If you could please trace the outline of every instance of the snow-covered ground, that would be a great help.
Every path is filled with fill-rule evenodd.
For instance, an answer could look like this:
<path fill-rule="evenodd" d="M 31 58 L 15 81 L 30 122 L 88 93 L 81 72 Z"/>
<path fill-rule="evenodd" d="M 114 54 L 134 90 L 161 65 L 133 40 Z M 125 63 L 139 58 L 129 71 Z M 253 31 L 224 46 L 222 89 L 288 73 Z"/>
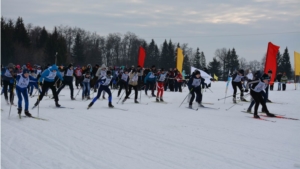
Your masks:
<path fill-rule="evenodd" d="M 204 104 L 211 107 L 220 108 L 219 110 L 205 109 L 193 110 L 187 109 L 187 101 L 180 107 L 178 107 L 187 94 L 187 87 L 182 93 L 165 92 L 164 100 L 169 104 L 154 103 L 154 98 L 148 98 L 142 92 L 142 103 L 148 103 L 148 105 L 140 104 L 134 104 L 132 99 L 127 100 L 124 105 L 118 103 L 117 92 L 113 92 L 113 103 L 115 107 L 128 109 L 128 111 L 107 108 L 107 100 L 98 100 L 90 110 L 86 109 L 90 101 L 82 101 L 79 95 L 76 101 L 70 101 L 70 92 L 67 87 L 62 90 L 59 103 L 63 106 L 71 107 L 75 109 L 59 108 L 54 108 L 54 101 L 46 97 L 41 101 L 39 109 L 39 117 L 50 120 L 46 121 L 27 118 L 19 119 L 17 115 L 17 107 L 13 106 L 9 119 L 9 107 L 4 101 L 4 95 L 1 96 L 1 163 L 2 169 L 201 169 L 287 169 L 300 168 L 300 121 L 274 118 L 266 118 L 277 122 L 272 122 L 253 119 L 251 114 L 241 113 L 247 108 L 249 103 L 233 106 L 230 110 L 226 111 L 232 104 L 231 98 L 227 99 L 225 105 L 223 100 L 217 100 L 225 96 L 225 82 L 214 82 L 210 91 L 206 90 L 203 97 L 203 103 L 214 103 L 214 105 Z M 294 90 L 294 84 L 287 84 L 287 91 L 271 91 L 269 95 L 271 101 L 283 104 L 267 104 L 270 111 L 276 114 L 283 114 L 287 117 L 300 118 L 300 90 Z M 32 107 L 37 98 L 30 98 L 30 107 Z M 30 110 L 33 116 L 37 116 L 38 109 Z M 232 95 L 232 91 L 229 90 L 228 95 Z M 74 90 L 75 95 L 79 89 Z"/>

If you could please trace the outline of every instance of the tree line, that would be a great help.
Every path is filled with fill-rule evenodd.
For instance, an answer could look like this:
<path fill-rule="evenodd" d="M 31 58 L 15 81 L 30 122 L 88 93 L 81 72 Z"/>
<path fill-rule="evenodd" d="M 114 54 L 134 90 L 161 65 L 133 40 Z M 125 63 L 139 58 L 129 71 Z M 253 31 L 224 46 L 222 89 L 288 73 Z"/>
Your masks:
<path fill-rule="evenodd" d="M 47 65 L 57 62 L 58 65 L 67 65 L 71 63 L 82 66 L 91 63 L 96 64 L 105 64 L 109 66 L 136 66 L 138 59 L 138 50 L 140 46 L 144 47 L 146 54 L 145 67 L 150 67 L 154 65 L 159 68 L 163 67 L 167 69 L 176 67 L 176 50 L 179 46 L 183 51 L 184 58 L 183 69 L 190 75 L 190 65 L 200 69 L 207 69 L 210 74 L 218 76 L 220 80 L 226 80 L 229 72 L 232 72 L 241 68 L 246 70 L 249 69 L 253 71 L 258 70 L 263 70 L 265 57 L 264 56 L 261 62 L 254 60 L 249 62 L 244 58 L 239 58 L 235 48 L 229 49 L 224 48 L 216 49 L 215 54 L 212 61 L 207 64 L 205 53 L 198 48 L 194 50 L 185 43 L 174 42 L 165 39 L 162 45 L 158 45 L 153 38 L 150 43 L 131 32 L 128 32 L 123 35 L 119 33 L 111 33 L 106 36 L 101 36 L 96 33 L 92 33 L 81 28 L 65 26 L 62 25 L 54 27 L 54 31 L 50 32 L 44 27 L 34 26 L 30 23 L 25 26 L 22 17 L 18 17 L 15 22 L 11 19 L 5 19 L 1 16 L 1 60 L 2 64 L 14 63 L 25 64 L 28 62 L 35 64 Z M 278 71 L 285 72 L 290 78 L 292 75 L 292 71 L 287 47 L 283 54 L 278 53 L 277 57 L 278 63 Z"/>

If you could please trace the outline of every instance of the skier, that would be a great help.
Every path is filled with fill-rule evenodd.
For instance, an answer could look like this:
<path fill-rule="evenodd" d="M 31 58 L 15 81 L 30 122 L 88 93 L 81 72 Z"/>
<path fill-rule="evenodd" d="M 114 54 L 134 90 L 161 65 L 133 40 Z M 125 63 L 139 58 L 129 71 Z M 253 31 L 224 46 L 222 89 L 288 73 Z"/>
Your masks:
<path fill-rule="evenodd" d="M 82 88 L 82 82 L 83 78 L 82 73 L 83 71 L 80 67 L 79 65 L 75 70 L 75 85 L 78 90 L 78 88 L 79 84 Z"/>
<path fill-rule="evenodd" d="M 152 97 L 156 97 L 155 93 L 154 95 L 154 91 L 156 80 L 156 70 L 155 65 L 153 65 L 150 71 L 147 75 L 144 80 L 144 82 L 146 85 L 145 89 L 145 93 L 147 96 L 147 92 L 150 86 L 152 93 Z"/>
<path fill-rule="evenodd" d="M 156 102 L 160 102 L 159 101 L 163 102 L 165 100 L 163 100 L 164 84 L 167 77 L 167 73 L 164 70 L 164 68 L 160 68 L 162 69 L 158 72 L 157 81 L 157 93 Z"/>
<path fill-rule="evenodd" d="M 61 80 L 63 81 L 63 78 L 58 70 L 58 68 L 55 64 L 53 65 L 47 69 L 43 71 L 43 73 L 41 75 L 40 81 L 43 81 L 42 91 L 33 108 L 37 106 L 43 98 L 47 90 L 50 88 L 52 91 L 53 96 L 55 100 L 55 103 L 56 107 L 60 107 L 60 105 L 58 103 L 59 99 L 58 98 L 58 94 L 57 94 L 55 86 L 54 87 L 55 82 L 54 80 L 56 76 Z"/>
<path fill-rule="evenodd" d="M 232 86 L 234 90 L 233 97 L 233 102 L 236 103 L 236 99 L 237 87 L 238 87 L 241 93 L 240 96 L 240 100 L 243 101 L 248 101 L 246 100 L 245 100 L 243 96 L 244 96 L 243 94 L 244 90 L 243 92 L 242 82 L 244 79 L 243 80 L 244 75 L 244 71 L 245 70 L 241 69 L 240 70 L 232 75 Z"/>
<path fill-rule="evenodd" d="M 179 92 L 182 92 L 182 87 L 183 77 L 181 73 L 177 70 L 176 71 L 176 75 L 175 80 L 177 83 L 177 87 L 179 90 Z M 177 93 L 177 90 L 176 91 Z"/>
<path fill-rule="evenodd" d="M 134 89 L 135 93 L 135 98 L 134 102 L 136 103 L 140 103 L 137 101 L 138 95 L 138 86 L 139 82 L 138 82 L 140 74 L 144 73 L 142 72 L 138 72 L 134 69 L 133 68 L 129 75 L 129 80 L 128 84 L 129 84 L 128 92 L 125 97 L 123 101 L 122 102 L 124 103 L 131 93 L 132 88 Z"/>
<path fill-rule="evenodd" d="M 18 114 L 21 115 L 22 109 L 22 95 L 23 95 L 25 103 L 25 115 L 29 117 L 32 117 L 28 110 L 29 105 L 29 101 L 28 97 L 27 88 L 29 84 L 30 80 L 35 80 L 30 76 L 29 75 L 29 70 L 27 69 L 23 69 L 23 73 L 17 76 L 16 81 L 17 79 L 16 87 L 16 91 L 18 99 Z"/>
<path fill-rule="evenodd" d="M 111 71 L 107 71 L 106 73 L 107 75 L 98 80 L 97 83 L 99 83 L 100 87 L 98 89 L 98 93 L 97 95 L 88 106 L 88 109 L 96 102 L 101 95 L 101 93 L 103 90 L 107 92 L 109 96 L 108 98 L 109 104 L 107 105 L 111 108 L 115 107 L 112 104 L 112 96 L 111 92 L 109 88 L 110 83 L 112 79 L 111 76 Z"/>
<path fill-rule="evenodd" d="M 257 113 L 257 111 L 260 103 L 262 105 L 263 109 L 264 109 L 267 116 L 271 117 L 275 117 L 275 115 L 270 113 L 267 108 L 266 104 L 261 93 L 268 85 L 269 81 L 269 76 L 266 74 L 264 74 L 261 78 L 257 80 L 249 81 L 246 86 L 245 92 L 248 92 L 249 86 L 250 88 L 250 94 L 254 100 L 255 101 L 254 118 L 260 118 Z M 251 88 L 250 86 L 251 84 Z"/>
<path fill-rule="evenodd" d="M 82 94 L 82 100 L 84 100 L 85 96 L 89 101 L 90 97 L 90 79 L 91 81 L 90 71 L 86 71 L 86 72 L 83 76 L 84 78 L 82 83 L 83 87 Z"/>
<path fill-rule="evenodd" d="M 74 72 L 72 63 L 71 65 L 70 63 L 66 70 L 64 71 L 65 73 L 63 74 L 65 74 L 64 78 L 63 83 L 59 88 L 57 91 L 57 94 L 58 96 L 61 91 L 65 86 L 66 85 L 68 85 L 70 89 L 71 94 L 70 98 L 71 96 L 71 100 L 75 100 L 74 96 L 73 98 L 74 94 L 73 82 L 73 78 Z"/>
<path fill-rule="evenodd" d="M 189 108 L 192 108 L 192 104 L 195 98 L 195 92 L 196 94 L 196 102 L 197 102 L 199 107 L 205 107 L 201 104 L 202 100 L 201 86 L 202 84 L 202 89 L 204 88 L 205 84 L 203 79 L 201 79 L 201 76 L 200 71 L 196 70 L 191 77 L 188 82 L 188 84 L 187 84 L 191 95 L 191 99 L 189 101 Z"/>
<path fill-rule="evenodd" d="M 124 87 L 125 91 L 125 99 L 128 99 L 129 98 L 128 93 L 128 86 L 129 76 L 128 71 L 126 68 L 124 71 L 124 73 L 123 73 L 119 76 L 120 80 L 120 87 L 118 93 L 118 97 L 119 97 L 121 92 Z"/>
<path fill-rule="evenodd" d="M 31 74 L 29 75 L 30 79 L 29 83 L 30 89 L 30 96 L 32 96 L 33 90 L 35 88 L 40 91 L 38 92 L 41 93 L 41 91 L 38 85 L 38 81 L 39 77 L 38 76 L 33 69 L 32 71 L 31 69 Z"/>
<path fill-rule="evenodd" d="M 14 69 L 14 65 L 11 63 L 10 62 L 5 70 L 4 74 L 0 74 L 2 75 L 3 85 L 3 90 L 5 99 L 8 105 L 9 104 L 13 104 L 14 93 L 13 92 L 14 78 L 16 75 L 16 73 Z M 8 88 L 9 86 L 10 99 L 8 102 Z"/>
<path fill-rule="evenodd" d="M 107 68 L 105 64 L 102 64 L 102 66 L 98 68 L 97 72 L 96 72 L 95 76 L 98 77 L 98 80 L 101 79 L 101 78 L 106 76 Z M 105 99 L 105 92 L 103 92 L 102 98 Z"/>

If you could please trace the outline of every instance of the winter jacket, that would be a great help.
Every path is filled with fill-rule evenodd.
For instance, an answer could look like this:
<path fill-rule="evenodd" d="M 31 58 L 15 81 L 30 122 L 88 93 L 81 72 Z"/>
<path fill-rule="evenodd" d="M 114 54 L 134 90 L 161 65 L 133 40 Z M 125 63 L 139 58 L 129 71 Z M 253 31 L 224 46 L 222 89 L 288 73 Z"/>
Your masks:
<path fill-rule="evenodd" d="M 284 74 L 281 78 L 281 83 L 286 84 L 288 80 L 288 77 L 285 75 Z"/>

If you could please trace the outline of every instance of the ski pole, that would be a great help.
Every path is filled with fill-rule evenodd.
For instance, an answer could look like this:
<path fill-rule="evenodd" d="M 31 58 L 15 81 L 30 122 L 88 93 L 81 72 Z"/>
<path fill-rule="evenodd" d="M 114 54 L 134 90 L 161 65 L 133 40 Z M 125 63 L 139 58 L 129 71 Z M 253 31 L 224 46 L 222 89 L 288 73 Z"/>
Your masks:
<path fill-rule="evenodd" d="M 122 97 L 125 92 L 123 92 L 119 99 L 117 103 L 118 104 Z"/>
<path fill-rule="evenodd" d="M 75 97 L 75 99 L 81 90 L 82 88 L 80 85 L 80 88 L 77 93 Z"/>
<path fill-rule="evenodd" d="M 190 93 L 193 89 L 191 89 L 187 95 L 181 103 L 179 107 L 181 107 L 181 106 L 186 99 L 189 95 Z"/>
<path fill-rule="evenodd" d="M 231 97 L 235 96 L 233 95 L 229 95 L 231 96 L 227 96 L 223 98 L 218 99 L 218 101 L 221 100 Z M 235 94 L 238 95 L 240 93 Z"/>
<path fill-rule="evenodd" d="M 40 93 L 38 93 L 38 113 L 37 117 L 39 117 L 39 109 L 40 97 L 39 99 Z"/>

